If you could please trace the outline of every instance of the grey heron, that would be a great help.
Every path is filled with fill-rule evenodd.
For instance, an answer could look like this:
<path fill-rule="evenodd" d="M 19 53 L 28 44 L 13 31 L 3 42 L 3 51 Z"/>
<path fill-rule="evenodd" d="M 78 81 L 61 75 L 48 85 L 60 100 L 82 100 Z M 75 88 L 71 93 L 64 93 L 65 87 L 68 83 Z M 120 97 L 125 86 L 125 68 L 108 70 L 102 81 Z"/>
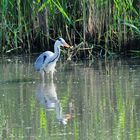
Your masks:
<path fill-rule="evenodd" d="M 53 80 L 53 75 L 55 71 L 56 62 L 57 62 L 60 56 L 60 46 L 61 46 L 65 47 L 70 48 L 70 44 L 69 46 L 63 38 L 60 38 L 56 40 L 54 46 L 54 52 L 48 51 L 46 51 L 39 55 L 39 56 L 36 60 L 34 65 L 36 70 L 40 72 L 41 74 L 41 76 L 44 83 L 44 77 L 45 73 L 49 73 L 50 71 L 51 75 L 51 79 Z"/>

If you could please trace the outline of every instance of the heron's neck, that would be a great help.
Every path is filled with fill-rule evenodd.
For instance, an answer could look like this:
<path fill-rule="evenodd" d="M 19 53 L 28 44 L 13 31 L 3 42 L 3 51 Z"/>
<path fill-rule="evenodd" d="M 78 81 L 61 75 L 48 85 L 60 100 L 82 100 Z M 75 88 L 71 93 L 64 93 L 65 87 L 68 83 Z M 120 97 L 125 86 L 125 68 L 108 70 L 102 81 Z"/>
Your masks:
<path fill-rule="evenodd" d="M 58 59 L 60 55 L 60 45 L 57 41 L 54 45 L 54 59 L 58 60 Z"/>
<path fill-rule="evenodd" d="M 60 44 L 56 42 L 54 45 L 54 53 L 56 54 L 60 54 Z"/>

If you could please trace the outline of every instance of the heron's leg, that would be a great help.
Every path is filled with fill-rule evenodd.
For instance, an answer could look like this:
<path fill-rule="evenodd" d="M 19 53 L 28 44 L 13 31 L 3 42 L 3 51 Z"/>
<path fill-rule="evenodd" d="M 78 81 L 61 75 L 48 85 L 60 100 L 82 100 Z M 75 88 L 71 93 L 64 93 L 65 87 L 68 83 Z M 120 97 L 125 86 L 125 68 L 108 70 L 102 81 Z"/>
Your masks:
<path fill-rule="evenodd" d="M 45 80 L 45 73 L 43 69 L 41 72 L 42 83 L 43 82 L 44 84 Z"/>
<path fill-rule="evenodd" d="M 54 71 L 51 71 L 51 80 L 53 80 L 53 77 Z"/>

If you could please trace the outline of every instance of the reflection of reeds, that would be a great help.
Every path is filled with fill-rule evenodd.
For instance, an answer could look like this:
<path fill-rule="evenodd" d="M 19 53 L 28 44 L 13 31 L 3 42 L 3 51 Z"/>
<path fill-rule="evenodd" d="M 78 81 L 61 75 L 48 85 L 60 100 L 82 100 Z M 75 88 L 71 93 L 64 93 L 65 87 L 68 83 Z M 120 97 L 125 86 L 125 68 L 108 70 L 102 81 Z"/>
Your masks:
<path fill-rule="evenodd" d="M 17 52 L 22 52 L 39 51 L 42 49 L 46 49 L 47 44 L 49 44 L 49 38 L 55 38 L 58 36 L 67 36 L 66 39 L 77 44 L 84 42 L 84 47 L 86 47 L 86 40 L 90 48 L 93 44 L 97 49 L 99 44 L 104 46 L 105 54 L 110 53 L 110 51 L 120 51 L 122 50 L 121 46 L 126 44 L 129 40 L 133 40 L 135 38 L 139 38 L 140 33 L 139 10 L 139 1 L 127 0 L 124 1 L 118 0 L 111 1 L 107 0 L 88 0 L 78 1 L 80 0 L 72 1 L 61 0 L 59 1 L 50 0 L 48 1 L 43 0 L 33 1 L 25 0 L 24 2 L 20 0 L 15 1 L 13 0 L 2 0 L 0 3 L 0 12 L 1 16 L 0 23 L 0 44 L 1 42 L 0 51 L 1 53 L 10 52 L 12 51 Z M 89 44 L 92 43 L 92 45 Z"/>
<path fill-rule="evenodd" d="M 137 114 L 139 112 L 136 108 L 137 104 L 138 104 L 137 100 L 136 95 L 140 91 L 136 90 L 135 92 L 135 86 L 134 82 L 136 77 L 134 71 L 130 71 L 128 66 L 122 66 L 121 62 L 117 62 L 117 64 L 115 61 L 110 63 L 106 64 L 106 70 L 103 65 L 99 63 L 99 69 L 97 70 L 90 69 L 86 69 L 86 71 L 84 79 L 82 82 L 83 87 L 82 90 L 79 95 L 82 99 L 81 103 L 83 109 L 81 118 L 82 118 L 80 134 L 83 139 L 126 139 L 126 140 L 131 138 L 136 140 L 138 136 L 139 138 L 139 123 L 138 125 L 139 118 Z"/>

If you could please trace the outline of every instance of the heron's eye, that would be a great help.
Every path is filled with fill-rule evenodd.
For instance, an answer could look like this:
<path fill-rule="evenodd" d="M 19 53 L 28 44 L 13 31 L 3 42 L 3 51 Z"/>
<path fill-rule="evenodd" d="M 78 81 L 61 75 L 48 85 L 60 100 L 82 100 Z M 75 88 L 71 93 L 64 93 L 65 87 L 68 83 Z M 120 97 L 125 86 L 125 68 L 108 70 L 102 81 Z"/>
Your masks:
<path fill-rule="evenodd" d="M 62 42 L 61 38 L 57 39 L 61 42 Z"/>

